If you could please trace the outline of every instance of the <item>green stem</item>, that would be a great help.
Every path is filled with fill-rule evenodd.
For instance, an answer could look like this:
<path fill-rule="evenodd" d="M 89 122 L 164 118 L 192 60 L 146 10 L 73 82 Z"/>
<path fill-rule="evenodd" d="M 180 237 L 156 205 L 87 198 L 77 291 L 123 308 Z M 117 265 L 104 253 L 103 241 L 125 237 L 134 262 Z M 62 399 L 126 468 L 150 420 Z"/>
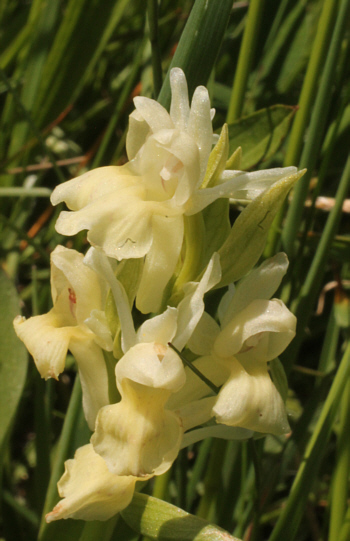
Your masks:
<path fill-rule="evenodd" d="M 46 144 L 45 140 L 42 134 L 34 122 L 32 118 L 31 114 L 24 106 L 17 93 L 17 90 L 12 86 L 11 82 L 1 68 L 0 70 L 0 77 L 5 85 L 7 89 L 12 95 L 15 103 L 19 111 L 23 116 L 23 117 L 28 123 L 33 133 L 40 144 L 45 154 L 48 156 L 59 181 L 63 182 L 66 180 L 62 172 L 58 166 L 56 162 L 56 158 L 51 150 Z"/>
<path fill-rule="evenodd" d="M 289 208 L 282 234 L 282 241 L 287 254 L 293 254 L 294 248 L 294 243 L 297 236 L 304 209 L 304 205 L 308 192 L 310 179 L 311 179 L 321 145 L 325 129 L 328 113 L 332 98 L 332 88 L 334 80 L 334 76 L 340 51 L 344 33 L 347 27 L 347 23 L 350 9 L 350 0 L 342 0 L 337 16 L 336 22 L 315 102 L 308 132 L 308 136 L 303 150 L 299 164 L 300 168 L 307 168 L 308 170 L 304 176 L 296 185 L 293 196 L 292 202 Z M 285 160 L 286 164 L 291 163 L 289 154 L 288 152 Z M 325 1 L 325 5 L 336 4 L 335 0 L 329 2 Z M 330 19 L 332 19 L 332 13 L 328 13 Z M 327 29 L 329 24 L 327 20 Z M 294 159 L 294 155 L 290 156 Z"/>
<path fill-rule="evenodd" d="M 184 216 L 185 224 L 184 242 L 185 244 L 185 257 L 178 276 L 175 282 L 171 298 L 169 302 L 172 306 L 176 306 L 182 298 L 183 294 L 183 285 L 188 282 L 195 279 L 199 275 L 202 270 L 202 261 L 204 249 L 205 229 L 202 213 L 199 213 L 192 216 Z"/>
<path fill-rule="evenodd" d="M 348 381 L 344 391 L 340 407 L 340 420 L 339 433 L 337 445 L 337 449 L 336 464 L 332 482 L 330 508 L 330 520 L 329 541 L 338 541 L 345 516 L 347 508 L 348 488 L 348 477 L 350 469 L 350 453 L 349 438 L 350 416 L 350 381 Z"/>
<path fill-rule="evenodd" d="M 194 364 L 187 360 L 182 354 L 173 344 L 169 342 L 168 346 L 176 352 L 186 366 L 192 370 L 215 394 L 219 394 L 220 388 L 216 386 L 201 372 L 196 368 Z"/>
<path fill-rule="evenodd" d="M 79 541 L 109 541 L 115 529 L 116 524 L 119 518 L 119 515 L 117 515 L 106 521 L 98 521 L 86 522 L 81 535 L 79 538 Z"/>
<path fill-rule="evenodd" d="M 147 11 L 149 31 L 150 40 L 151 44 L 152 56 L 153 83 L 154 87 L 154 95 L 156 98 L 159 94 L 162 86 L 162 71 L 161 58 L 158 39 L 158 0 L 147 0 Z"/>
<path fill-rule="evenodd" d="M 227 117 L 227 123 L 231 123 L 241 117 L 248 78 L 253 61 L 256 49 L 257 40 L 259 33 L 259 28 L 261 27 L 262 13 L 264 6 L 264 0 L 250 0 L 247 18 L 246 25 L 240 50 L 236 72 Z"/>
<path fill-rule="evenodd" d="M 45 533 L 47 529 L 47 525 L 45 521 L 45 516 L 53 507 L 57 500 L 57 483 L 63 472 L 64 468 L 64 462 L 68 457 L 68 452 L 71 440 L 81 411 L 82 391 L 79 377 L 77 375 L 76 378 L 73 389 L 62 430 L 60 438 L 54 458 L 54 464 L 47 492 L 40 528 L 38 539 L 40 541 L 44 541 L 45 537 Z"/>
<path fill-rule="evenodd" d="M 339 535 L 338 541 L 348 541 L 350 538 L 350 507 L 348 507 L 342 527 L 340 533 L 340 537 Z"/>
<path fill-rule="evenodd" d="M 232 9 L 232 0 L 195 0 L 189 18 L 183 31 L 167 74 L 164 80 L 163 85 L 157 100 L 166 108 L 169 108 L 171 98 L 169 74 L 172 67 L 179 67 L 185 72 L 189 91 L 190 98 L 198 85 L 206 85 L 207 82 L 217 57 Z"/>
<path fill-rule="evenodd" d="M 350 376 L 350 342 L 346 349 L 319 418 L 314 429 L 294 482 L 286 505 L 282 512 L 269 540 L 270 541 L 293 541 L 303 515 L 306 503 L 310 489 L 318 472 L 326 445 L 331 433 L 338 406 L 344 391 L 347 381 Z"/>
<path fill-rule="evenodd" d="M 308 273 L 301 288 L 300 293 L 293 310 L 298 320 L 296 336 L 286 354 L 280 356 L 283 360 L 286 371 L 289 372 L 299 351 L 301 344 L 304 339 L 305 330 L 321 285 L 325 270 L 325 266 L 331 244 L 338 228 L 342 213 L 342 205 L 350 187 L 350 155 L 349 155 L 336 195 L 335 204 L 329 216 Z"/>
<path fill-rule="evenodd" d="M 203 473 L 207 465 L 208 456 L 211 450 L 212 442 L 212 438 L 209 438 L 201 442 L 194 466 L 192 470 L 192 474 L 189 480 L 187 485 L 186 504 L 186 508 L 190 509 L 197 494 L 197 488 L 202 478 Z"/>
<path fill-rule="evenodd" d="M 216 522 L 216 505 L 221 485 L 221 477 L 218 473 L 218 465 L 223 463 L 227 445 L 227 441 L 219 439 L 214 439 L 212 446 L 210 457 L 206 475 L 204 479 L 204 493 L 200 501 L 196 515 L 209 521 L 210 522 Z"/>
<path fill-rule="evenodd" d="M 330 35 L 337 10 L 338 0 L 325 0 L 319 22 L 317 32 L 311 54 L 299 99 L 298 110 L 295 116 L 284 161 L 284 166 L 296 165 L 299 161 L 304 139 L 307 124 L 310 118 L 312 106 L 314 102 L 317 86 L 324 63 L 324 60 L 329 43 Z M 281 208 L 272 225 L 266 247 L 264 257 L 271 257 L 279 249 L 281 226 L 287 206 L 286 202 L 285 205 Z"/>
<path fill-rule="evenodd" d="M 338 0 L 325 0 L 319 21 L 317 31 L 312 50 L 299 100 L 299 108 L 295 117 L 284 162 L 284 166 L 296 165 L 299 160 L 303 144 L 306 127 L 309 120 L 320 75 L 324 65 L 324 60 L 329 43 L 330 34 L 333 28 L 334 19 L 337 12 L 338 4 Z"/>
<path fill-rule="evenodd" d="M 129 97 L 134 84 L 142 61 L 142 57 L 146 40 L 144 40 L 138 47 L 137 53 L 133 61 L 131 70 L 126 82 L 123 86 L 121 93 L 109 122 L 101 143 L 92 164 L 91 169 L 99 167 L 102 162 L 111 139 L 115 133 L 115 129 L 120 117 L 126 102 Z"/>
<path fill-rule="evenodd" d="M 169 482 L 171 477 L 171 469 L 170 469 L 161 475 L 155 477 L 155 479 L 152 493 L 153 497 L 163 500 L 165 500 L 167 496 Z"/>
<path fill-rule="evenodd" d="M 0 197 L 34 197 L 36 198 L 41 197 L 45 198 L 50 197 L 52 192 L 49 188 L 41 187 L 25 188 L 27 187 L 0 187 Z"/>

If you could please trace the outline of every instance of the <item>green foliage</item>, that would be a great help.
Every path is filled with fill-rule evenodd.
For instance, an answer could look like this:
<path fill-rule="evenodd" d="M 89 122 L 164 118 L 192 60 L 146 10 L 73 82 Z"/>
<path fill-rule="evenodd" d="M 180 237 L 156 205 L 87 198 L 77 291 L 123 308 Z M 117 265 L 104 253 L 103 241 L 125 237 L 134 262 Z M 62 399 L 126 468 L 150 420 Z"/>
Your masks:
<path fill-rule="evenodd" d="M 0 228 L 2 269 L 0 276 L 0 417 L 0 439 L 3 477 L 1 538 L 11 541 L 64 539 L 68 541 L 160 539 L 172 540 L 231 539 L 231 534 L 255 541 L 310 541 L 322 539 L 346 541 L 349 537 L 348 481 L 349 365 L 349 213 L 343 205 L 349 194 L 349 181 L 350 71 L 349 0 L 308 0 L 248 3 L 225 0 L 165 0 L 158 3 L 158 13 L 149 7 L 147 24 L 145 2 L 120 0 L 59 0 L 7 1 L 0 3 L 0 175 Z M 239 441 L 206 440 L 182 452 L 171 470 L 142 489 L 164 501 L 137 493 L 130 507 L 106 523 L 68 520 L 45 525 L 44 516 L 58 500 L 56 484 L 63 471 L 63 463 L 90 437 L 81 408 L 81 393 L 73 362 L 59 381 L 42 382 L 27 366 L 27 353 L 12 331 L 12 319 L 22 311 L 26 317 L 50 310 L 49 255 L 58 242 L 85 252 L 84 234 L 68 240 L 55 232 L 54 225 L 60 209 L 53 211 L 48 199 L 56 184 L 95 166 L 125 163 L 125 135 L 134 95 L 156 95 L 163 79 L 159 100 L 167 108 L 170 102 L 169 69 L 173 65 L 185 69 L 191 95 L 198 84 L 207 84 L 216 112 L 213 125 L 219 129 L 227 118 L 232 118 L 212 153 L 204 185 L 217 186 L 223 167 L 246 170 L 289 165 L 309 168 L 294 193 L 294 201 L 290 207 L 287 195 L 296 177 L 267 191 L 238 214 L 237 201 L 228 215 L 229 201 L 220 198 L 205 209 L 200 220 L 189 218 L 186 242 L 193 250 L 171 283 L 180 292 L 183 283 L 201 273 L 213 250 L 219 251 L 223 268 L 222 286 L 247 274 L 260 259 L 267 239 L 270 255 L 285 247 L 290 259 L 290 269 L 282 284 L 281 297 L 299 318 L 297 337 L 283 356 L 270 364 L 271 376 L 290 409 L 291 437 L 270 437 L 255 441 L 255 450 Z M 142 261 L 122 264 L 117 272 L 132 302 Z M 108 305 L 109 324 L 117 331 L 119 322 L 111 296 Z M 208 310 L 215 316 L 218 298 L 218 291 L 207 298 Z M 118 336 L 113 352 L 121 354 Z M 248 4 L 260 9 L 248 15 Z M 283 365 L 288 375 L 288 397 Z M 136 320 L 142 322 L 142 314 L 135 313 Z M 109 368 L 113 381 L 113 358 Z"/>
<path fill-rule="evenodd" d="M 242 170 L 250 170 L 261 162 L 266 161 L 273 157 L 277 152 L 288 133 L 295 110 L 294 108 L 280 105 L 276 105 L 261 110 L 240 119 L 228 126 L 229 134 L 229 150 L 230 154 L 235 151 L 239 145 L 242 149 L 242 161 L 241 166 Z"/>
<path fill-rule="evenodd" d="M 1 375 L 0 384 L 0 416 L 1 420 L 0 435 L 0 451 L 3 450 L 4 441 L 13 422 L 25 383 L 27 370 L 27 361 L 28 355 L 26 349 L 21 342 L 19 342 L 15 334 L 12 323 L 14 318 L 19 312 L 19 299 L 16 291 L 12 283 L 2 270 L 0 273 L 0 304 L 3 308 L 0 317 L 0 371 Z"/>

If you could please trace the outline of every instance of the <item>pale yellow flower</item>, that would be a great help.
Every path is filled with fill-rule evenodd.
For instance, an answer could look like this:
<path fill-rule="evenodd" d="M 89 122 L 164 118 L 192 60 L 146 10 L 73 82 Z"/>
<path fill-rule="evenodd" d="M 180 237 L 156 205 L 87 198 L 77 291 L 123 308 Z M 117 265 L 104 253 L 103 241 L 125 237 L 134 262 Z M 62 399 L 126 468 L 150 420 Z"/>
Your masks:
<path fill-rule="evenodd" d="M 76 450 L 74 459 L 70 459 L 65 462 L 65 472 L 58 483 L 58 492 L 62 499 L 46 517 L 46 522 L 50 523 L 55 520 L 72 518 L 83 520 L 107 520 L 128 506 L 132 499 L 136 483 L 139 479 L 132 476 L 120 476 L 112 474 L 108 469 L 105 462 L 93 449 L 92 445 L 88 444 Z"/>
<path fill-rule="evenodd" d="M 194 352 L 202 356 L 194 362 L 195 366 L 220 389 L 218 396 L 204 399 L 203 408 L 209 409 L 207 419 L 214 417 L 218 423 L 264 433 L 282 434 L 290 431 L 284 403 L 269 374 L 268 363 L 283 352 L 295 335 L 296 318 L 280 300 L 270 298 L 279 286 L 288 266 L 286 254 L 279 254 L 268 260 L 239 283 L 236 289 L 232 287 L 223 298 L 219 307 L 220 326 L 205 312 L 187 345 Z M 177 395 L 169 400 L 168 406 L 175 410 L 183 420 L 191 412 L 192 402 L 199 408 L 203 397 L 208 394 L 208 387 L 196 375 L 186 371 L 187 377 L 186 384 Z"/>
<path fill-rule="evenodd" d="M 77 361 L 83 392 L 83 407 L 89 426 L 93 429 L 97 412 L 103 406 L 109 403 L 107 373 L 102 349 L 112 350 L 112 341 L 103 310 L 106 294 L 106 286 L 95 272 L 83 264 L 83 255 L 59 245 L 51 254 L 51 290 L 53 307 L 48 313 L 26 319 L 19 315 L 14 321 L 14 327 L 18 337 L 22 340 L 33 357 L 40 374 L 44 379 L 53 378 L 58 379 L 59 374 L 64 370 L 68 348 Z"/>
<path fill-rule="evenodd" d="M 127 142 L 127 151 L 130 162 L 121 167 L 113 166 L 99 168 L 60 185 L 53 192 L 51 200 L 54 205 L 64 201 L 72 212 L 62 211 L 56 224 L 57 232 L 66 235 L 72 235 L 87 228 L 89 244 L 101 248 L 107 256 L 118 260 L 145 257 L 145 263 L 136 301 L 136 307 L 144 313 L 159 311 L 165 287 L 174 273 L 179 258 L 184 236 L 184 216 L 196 214 L 215 200 L 223 197 L 254 198 L 273 183 L 296 172 L 295 168 L 274 169 L 249 173 L 238 171 L 224 171 L 217 186 L 201 189 L 210 153 L 214 139 L 211 120 L 214 113 L 210 108 L 209 94 L 205 87 L 199 87 L 195 90 L 190 108 L 185 75 L 179 68 L 173 68 L 170 77 L 172 96 L 170 114 L 156 101 L 143 97 L 134 98 L 136 110 L 131 114 Z"/>

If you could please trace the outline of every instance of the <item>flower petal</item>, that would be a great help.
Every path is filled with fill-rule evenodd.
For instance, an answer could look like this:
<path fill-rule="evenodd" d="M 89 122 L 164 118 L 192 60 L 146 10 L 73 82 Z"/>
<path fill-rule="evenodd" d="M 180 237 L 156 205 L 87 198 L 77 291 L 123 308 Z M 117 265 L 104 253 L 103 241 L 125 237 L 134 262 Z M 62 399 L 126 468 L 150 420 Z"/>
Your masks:
<path fill-rule="evenodd" d="M 96 452 L 102 456 L 111 472 L 120 475 L 134 475 L 140 477 L 147 475 L 160 474 L 167 470 L 175 459 L 179 450 L 183 432 L 179 418 L 173 413 L 164 409 L 164 403 L 171 392 L 144 386 L 129 380 L 123 380 L 121 402 L 101 409 L 96 419 L 96 430 L 91 440 Z"/>
<path fill-rule="evenodd" d="M 141 279 L 136 299 L 136 306 L 142 313 L 146 313 L 159 311 L 162 301 L 165 288 L 173 274 L 180 254 L 183 240 L 183 216 L 173 217 L 153 216 L 152 221 L 153 241 L 150 249 L 147 254 Z"/>
<path fill-rule="evenodd" d="M 187 347 L 194 353 L 202 356 L 209 355 L 213 347 L 214 342 L 216 338 L 220 332 L 220 327 L 212 317 L 208 313 L 204 312 L 201 317 L 190 338 L 187 343 Z"/>
<path fill-rule="evenodd" d="M 257 299 L 252 302 L 243 310 L 234 316 L 227 326 L 223 329 L 214 344 L 214 351 L 220 358 L 228 358 L 239 353 L 241 361 L 252 359 L 259 361 L 267 362 L 277 357 L 285 350 L 295 335 L 296 323 L 296 318 L 286 307 L 281 300 L 275 299 L 270 301 L 262 299 Z"/>
<path fill-rule="evenodd" d="M 176 67 L 171 70 L 170 75 L 171 96 L 170 116 L 176 128 L 180 130 L 186 130 L 189 118 L 190 110 L 186 77 L 183 71 L 179 68 Z"/>
<path fill-rule="evenodd" d="M 286 433 L 290 430 L 284 404 L 281 397 L 271 380 L 266 366 L 256 363 L 251 363 L 246 371 L 239 362 L 233 359 L 230 363 L 231 367 L 231 375 L 219 393 L 213 412 L 218 423 L 242 427 L 254 431 L 279 435 Z"/>
<path fill-rule="evenodd" d="M 274 183 L 297 172 L 296 167 L 289 167 L 287 168 L 279 168 L 259 171 L 251 173 L 244 173 L 240 171 L 232 171 L 226 172 L 228 178 L 224 177 L 224 182 L 213 187 L 197 190 L 186 207 L 186 215 L 192 215 L 197 213 L 219 198 L 249 199 L 248 200 L 254 199 Z"/>
<path fill-rule="evenodd" d="M 134 98 L 134 103 L 137 111 L 147 123 L 153 133 L 163 129 L 173 129 L 174 126 L 169 114 L 164 107 L 154 100 L 144 97 L 138 96 Z"/>
<path fill-rule="evenodd" d="M 79 210 L 86 206 L 98 198 L 112 193 L 118 190 L 135 184 L 135 179 L 131 174 L 127 165 L 122 167 L 114 166 L 108 166 L 95 169 L 71 180 L 58 185 L 53 191 L 51 197 L 51 202 L 54 206 L 64 201 L 70 210 Z"/>
<path fill-rule="evenodd" d="M 62 310 L 64 309 L 67 318 L 66 325 L 68 325 L 68 321 L 73 311 L 75 320 L 74 324 L 83 324 L 86 318 L 90 317 L 92 311 L 102 309 L 105 301 L 107 290 L 105 283 L 100 279 L 98 275 L 89 268 L 83 262 L 84 256 L 78 252 L 58 245 L 51 254 L 51 285 L 53 302 L 55 306 L 59 297 L 63 294 L 63 298 L 60 304 Z M 64 288 L 67 292 L 63 292 Z"/>
<path fill-rule="evenodd" d="M 14 321 L 14 328 L 17 335 L 24 343 L 30 353 L 33 357 L 37 368 L 41 376 L 46 379 L 53 378 L 58 379 L 59 375 L 64 369 L 67 352 L 69 344 L 72 334 L 76 331 L 76 327 L 61 327 L 62 320 L 53 308 L 51 311 L 46 314 L 29 318 L 28 320 L 21 316 L 17 316 Z"/>
<path fill-rule="evenodd" d="M 235 290 L 231 292 L 227 292 L 220 302 L 219 311 L 222 315 L 220 319 L 222 327 L 225 327 L 234 316 L 250 304 L 254 299 L 270 299 L 279 287 L 283 277 L 286 273 L 288 268 L 288 259 L 285 253 L 278 253 L 273 257 L 266 260 L 257 268 L 251 271 L 248 276 L 242 279 L 238 284 Z M 228 303 L 225 302 L 229 295 L 231 297 Z"/>
<path fill-rule="evenodd" d="M 185 371 L 181 360 L 175 352 L 165 344 L 153 342 L 151 343 L 140 343 L 131 348 L 120 360 L 116 366 L 116 375 L 118 387 L 121 393 L 123 393 L 123 383 L 124 379 L 128 379 L 145 386 L 169 391 L 170 393 L 178 391 L 185 384 Z"/>
<path fill-rule="evenodd" d="M 83 520 L 107 520 L 128 506 L 132 499 L 137 478 L 132 476 L 116 476 L 109 471 L 105 462 L 93 449 L 93 445 L 89 444 L 77 449 L 74 458 L 65 462 L 65 472 L 58 483 L 59 494 L 63 498 L 47 516 L 45 521 L 49 523 L 56 520 L 71 518 Z"/>
<path fill-rule="evenodd" d="M 210 101 L 208 91 L 204 86 L 199 86 L 195 89 L 192 100 L 187 130 L 188 134 L 195 140 L 199 149 L 200 157 L 200 167 L 201 173 L 198 185 L 198 187 L 204 177 L 207 164 L 213 142 L 212 136 L 213 134 Z"/>
<path fill-rule="evenodd" d="M 109 403 L 108 382 L 108 378 L 106 366 L 102 350 L 92 339 L 79 340 L 73 339 L 70 341 L 69 348 L 77 362 L 82 387 L 83 399 L 83 406 L 84 414 L 90 429 L 94 431 L 96 418 L 98 411 Z"/>
<path fill-rule="evenodd" d="M 206 292 L 215 286 L 221 280 L 221 271 L 218 253 L 214 253 L 200 281 L 201 282 L 188 284 L 184 299 L 178 304 L 178 329 L 175 337 L 173 343 L 180 351 L 184 348 L 195 329 L 204 311 L 204 303 L 203 298 Z"/>
<path fill-rule="evenodd" d="M 177 326 L 177 309 L 169 306 L 166 311 L 159 315 L 145 321 L 139 328 L 137 332 L 137 339 L 139 343 L 155 342 L 166 345 L 172 340 L 176 332 Z"/>

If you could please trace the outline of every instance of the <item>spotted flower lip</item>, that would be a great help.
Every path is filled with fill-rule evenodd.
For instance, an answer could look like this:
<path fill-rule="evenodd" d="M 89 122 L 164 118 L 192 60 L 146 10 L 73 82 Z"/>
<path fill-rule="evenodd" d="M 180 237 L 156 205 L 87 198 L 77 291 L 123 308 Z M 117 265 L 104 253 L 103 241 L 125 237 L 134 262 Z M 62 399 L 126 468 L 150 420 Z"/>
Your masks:
<path fill-rule="evenodd" d="M 103 310 L 106 293 L 106 287 L 96 273 L 83 264 L 83 255 L 59 245 L 51 254 L 51 288 L 53 307 L 47 314 L 32 317 L 27 320 L 19 315 L 14 322 L 14 327 L 18 337 L 22 340 L 33 357 L 39 372 L 44 379 L 57 378 L 64 369 L 67 350 L 71 351 L 77 362 L 83 390 L 83 407 L 89 426 L 93 429 L 98 410 L 109 402 L 107 372 L 101 347 L 107 350 L 112 350 L 112 341 Z"/>
<path fill-rule="evenodd" d="M 136 301 L 137 308 L 144 313 L 159 311 L 164 290 L 174 272 L 179 259 L 184 237 L 184 216 L 190 216 L 199 212 L 219 198 L 251 199 L 257 196 L 273 183 L 296 172 L 294 167 L 248 173 L 240 171 L 224 171 L 217 186 L 201 189 L 214 139 L 212 125 L 214 112 L 211 108 L 207 89 L 201 86 L 196 89 L 190 107 L 185 74 L 178 68 L 173 68 L 170 77 L 172 100 L 169 114 L 157 101 L 144 97 L 136 97 L 134 101 L 136 109 L 130 116 L 129 129 L 127 137 L 127 153 L 130 161 L 121 167 L 115 166 L 102 167 L 57 186 L 50 197 L 53 206 L 64 201 L 70 210 L 61 212 L 56 224 L 56 230 L 63 235 L 73 235 L 82 230 L 88 230 L 87 238 L 91 245 L 101 248 L 107 256 L 118 260 L 145 257 L 145 263 Z"/>

